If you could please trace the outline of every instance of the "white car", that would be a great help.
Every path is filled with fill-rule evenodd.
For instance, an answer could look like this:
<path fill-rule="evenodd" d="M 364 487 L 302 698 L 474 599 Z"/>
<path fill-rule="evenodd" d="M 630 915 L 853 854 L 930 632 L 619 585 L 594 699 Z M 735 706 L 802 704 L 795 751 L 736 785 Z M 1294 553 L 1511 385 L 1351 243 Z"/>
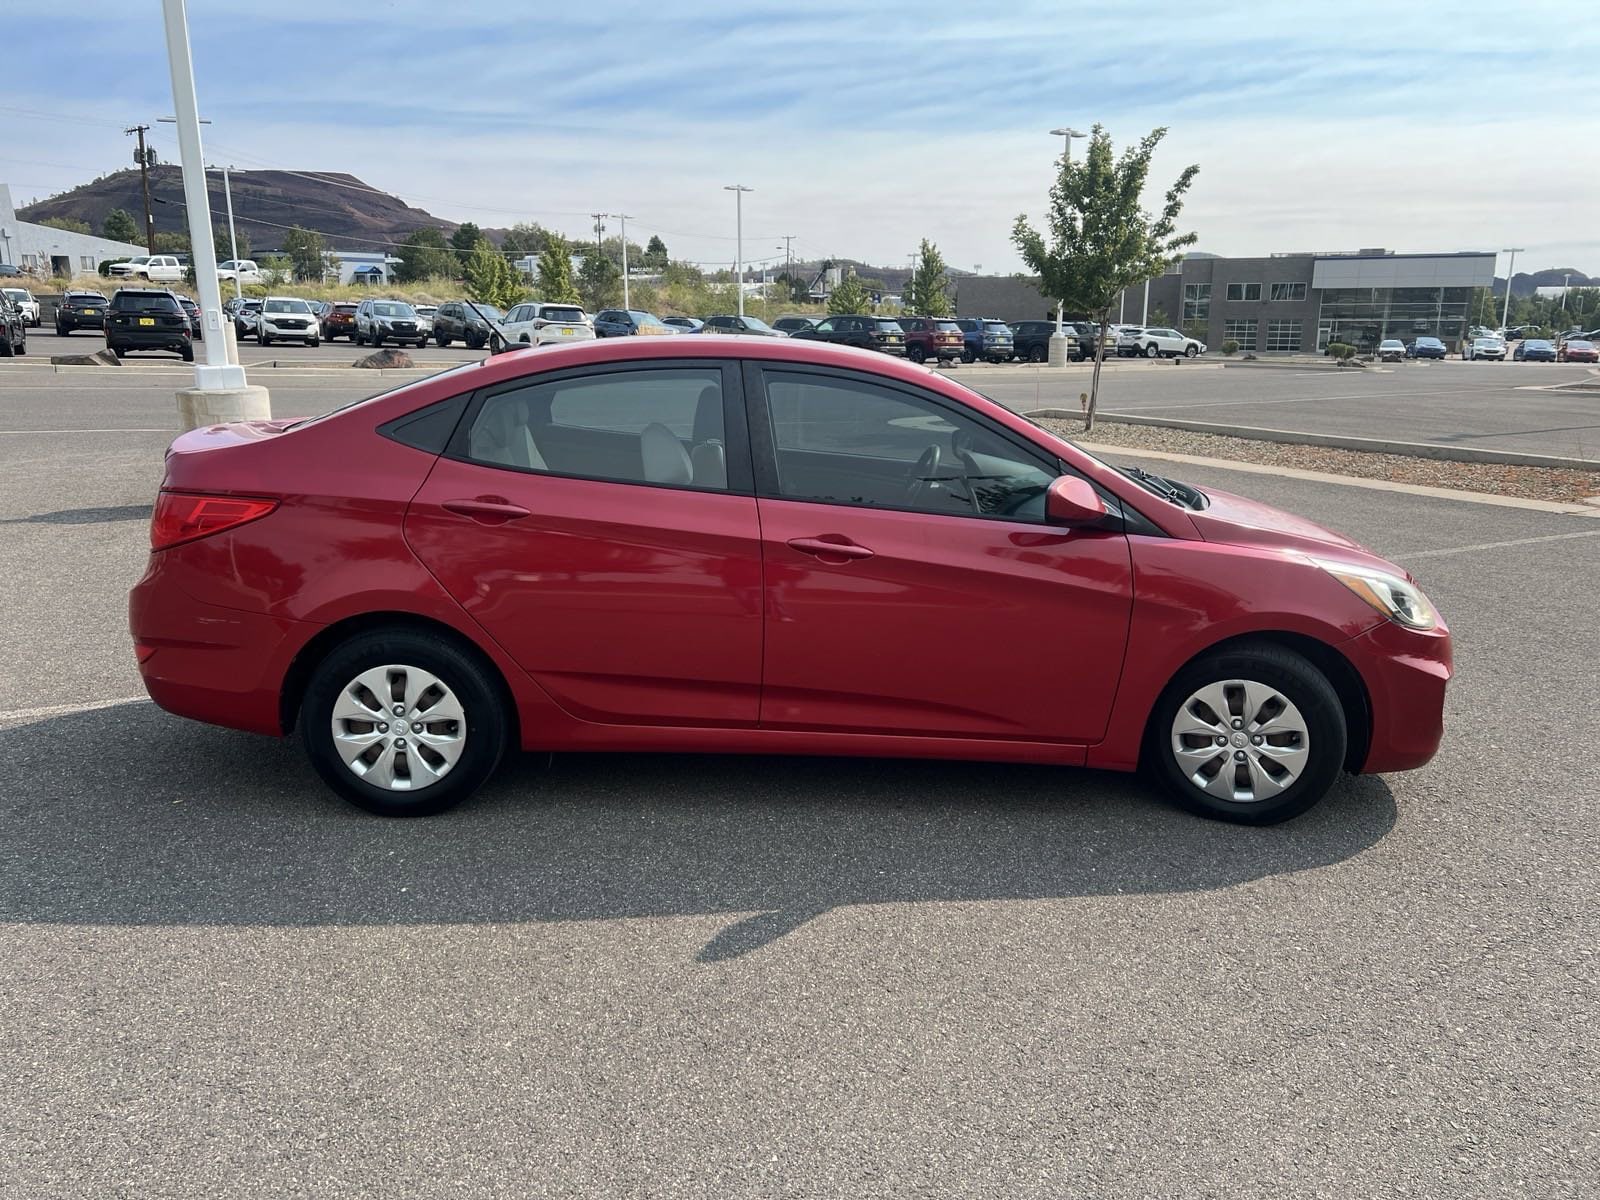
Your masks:
<path fill-rule="evenodd" d="M 589 316 L 579 307 L 568 304 L 529 302 L 514 306 L 500 323 L 509 344 L 535 346 L 591 340 L 596 336 Z"/>
<path fill-rule="evenodd" d="M 241 284 L 258 284 L 266 281 L 255 260 L 226 260 L 218 265 L 217 270 L 219 281 L 237 281 Z"/>
<path fill-rule="evenodd" d="M 418 304 L 413 306 L 416 313 L 419 328 L 427 337 L 432 338 L 434 317 L 438 310 L 438 304 Z"/>
<path fill-rule="evenodd" d="M 175 255 L 155 255 L 151 256 L 136 256 L 125 261 L 111 264 L 107 271 L 112 277 L 123 278 L 139 277 L 155 282 L 177 282 L 184 278 L 184 267 Z"/>
<path fill-rule="evenodd" d="M 1159 327 L 1147 327 L 1132 334 L 1133 352 L 1148 358 L 1185 356 L 1191 358 L 1206 352 L 1207 348 L 1205 344 L 1174 329 Z M 1129 335 L 1119 335 L 1118 348 L 1119 354 L 1124 352 L 1125 344 L 1122 338 Z"/>
<path fill-rule="evenodd" d="M 22 314 L 27 324 L 38 328 L 41 324 L 41 309 L 39 303 L 28 289 L 7 287 L 0 290 Z"/>
<path fill-rule="evenodd" d="M 1504 342 L 1493 336 L 1481 336 L 1473 338 L 1467 345 L 1463 356 L 1466 361 L 1484 360 L 1504 361 L 1506 357 L 1506 347 Z"/>
<path fill-rule="evenodd" d="M 276 340 L 302 340 L 309 348 L 320 344 L 320 322 L 307 301 L 298 298 L 269 296 L 263 300 L 254 328 L 258 343 L 264 347 Z"/>

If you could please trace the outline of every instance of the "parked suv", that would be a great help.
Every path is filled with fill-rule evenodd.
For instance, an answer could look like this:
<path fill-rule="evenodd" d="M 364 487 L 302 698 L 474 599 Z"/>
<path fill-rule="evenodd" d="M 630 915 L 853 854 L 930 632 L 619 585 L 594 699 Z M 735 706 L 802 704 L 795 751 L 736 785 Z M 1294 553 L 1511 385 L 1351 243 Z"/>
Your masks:
<path fill-rule="evenodd" d="M 58 336 L 66 336 L 78 329 L 105 330 L 108 300 L 99 292 L 77 291 L 67 291 L 56 308 L 55 327 Z"/>
<path fill-rule="evenodd" d="M 235 310 L 233 315 L 236 337 L 242 339 L 255 329 L 262 305 L 262 300 L 253 298 L 242 301 Z"/>
<path fill-rule="evenodd" d="M 511 345 L 529 345 L 534 346 L 592 340 L 596 335 L 586 312 L 577 305 L 534 302 L 527 302 L 515 306 L 508 312 L 502 325 L 505 338 Z"/>
<path fill-rule="evenodd" d="M 357 308 L 354 340 L 357 345 L 368 343 L 376 347 L 383 345 L 386 340 L 397 344 L 412 343 L 419 349 L 427 343 L 415 311 L 408 302 L 386 299 L 369 299 L 361 301 Z M 497 309 L 493 313 L 498 317 L 499 313 Z"/>
<path fill-rule="evenodd" d="M 819 322 L 820 317 L 810 316 L 791 315 L 781 317 L 773 323 L 773 327 L 778 330 L 792 335 L 798 331 L 810 328 Z"/>
<path fill-rule="evenodd" d="M 964 336 L 964 347 L 962 361 L 970 363 L 982 359 L 995 363 L 1001 363 L 1009 360 L 1014 352 L 1014 333 L 1007 324 L 995 318 L 958 318 L 956 322 Z"/>
<path fill-rule="evenodd" d="M 701 332 L 771 337 L 789 336 L 785 332 L 768 325 L 760 319 L 748 316 L 742 317 L 734 315 L 716 315 L 705 319 Z"/>
<path fill-rule="evenodd" d="M 621 310 L 614 309 L 597 312 L 593 324 L 595 335 L 599 338 L 641 335 L 674 335 L 677 331 L 648 312 L 640 310 Z"/>
<path fill-rule="evenodd" d="M 321 318 L 322 337 L 331 342 L 342 335 L 353 341 L 355 329 L 355 315 L 358 305 L 354 302 L 335 302 Z"/>
<path fill-rule="evenodd" d="M 448 347 L 454 340 L 461 340 L 471 349 L 480 349 L 487 345 L 504 314 L 494 305 L 449 301 L 440 305 L 433 317 L 433 339 L 438 347 Z M 359 329 L 356 340 L 360 340 Z"/>
<path fill-rule="evenodd" d="M 317 347 L 320 343 L 320 324 L 309 303 L 301 298 L 268 296 L 264 299 L 256 325 L 256 334 L 259 345 L 268 346 L 276 339 L 303 341 L 307 347 Z"/>
<path fill-rule="evenodd" d="M 0 291 L 0 357 L 9 357 L 26 353 L 26 320 L 21 312 L 4 293 Z"/>
<path fill-rule="evenodd" d="M 1132 340 L 1137 352 L 1147 358 L 1186 356 L 1191 358 L 1204 353 L 1208 347 L 1197 339 L 1188 337 L 1175 329 L 1160 327 L 1146 327 L 1135 334 Z M 1122 353 L 1124 339 L 1119 337 L 1118 352 Z"/>
<path fill-rule="evenodd" d="M 896 356 L 906 355 L 906 335 L 895 320 L 867 315 L 837 315 L 825 319 L 810 329 L 797 331 L 791 337 L 797 340 L 813 340 L 879 351 Z"/>
<path fill-rule="evenodd" d="M 168 290 L 149 288 L 121 288 L 114 293 L 109 304 L 106 326 L 106 345 L 120 358 L 131 350 L 166 350 L 178 353 L 184 361 L 193 361 L 194 353 L 190 321 L 175 294 Z"/>
<path fill-rule="evenodd" d="M 38 328 L 41 324 L 41 310 L 39 302 L 27 288 L 8 288 L 3 289 L 5 295 L 19 311 L 30 326 Z"/>
<path fill-rule="evenodd" d="M 902 317 L 896 319 L 905 335 L 907 357 L 912 361 L 919 363 L 932 359 L 939 363 L 960 361 L 965 338 L 959 326 L 953 319 L 918 316 Z"/>
<path fill-rule="evenodd" d="M 1035 363 L 1042 363 L 1048 360 L 1050 339 L 1054 336 L 1056 329 L 1054 320 L 1016 322 L 1011 325 L 1014 338 L 1014 354 L 1017 359 Z M 1069 340 L 1068 357 L 1083 357 L 1075 353 L 1073 343 L 1075 339 L 1071 326 L 1063 323 L 1062 332 Z"/>

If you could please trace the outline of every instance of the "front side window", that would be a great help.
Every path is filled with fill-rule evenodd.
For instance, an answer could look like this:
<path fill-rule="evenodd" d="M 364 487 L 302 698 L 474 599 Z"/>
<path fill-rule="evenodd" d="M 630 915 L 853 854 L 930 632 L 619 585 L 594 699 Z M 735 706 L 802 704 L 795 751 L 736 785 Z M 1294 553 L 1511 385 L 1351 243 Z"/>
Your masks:
<path fill-rule="evenodd" d="M 861 380 L 796 372 L 764 371 L 766 400 L 773 436 L 778 495 L 788 499 L 1043 522 L 1045 493 L 1056 475 L 1052 464 L 1021 449 L 980 422 L 935 401 Z"/>
<path fill-rule="evenodd" d="M 524 385 L 489 396 L 480 409 L 467 436 L 467 457 L 485 465 L 620 482 L 726 490 L 728 485 L 724 432 L 722 372 L 717 368 L 634 369 Z"/>
<path fill-rule="evenodd" d="M 1306 297 L 1306 285 L 1303 281 L 1292 283 L 1272 283 L 1270 295 L 1272 301 L 1303 301 Z"/>

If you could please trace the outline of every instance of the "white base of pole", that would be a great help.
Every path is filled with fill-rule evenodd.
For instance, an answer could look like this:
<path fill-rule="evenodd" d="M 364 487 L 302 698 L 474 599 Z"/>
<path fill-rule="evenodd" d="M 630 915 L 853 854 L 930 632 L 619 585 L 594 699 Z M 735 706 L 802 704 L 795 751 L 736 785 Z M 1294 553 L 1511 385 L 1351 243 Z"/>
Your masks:
<path fill-rule="evenodd" d="M 228 388 L 194 388 L 177 391 L 180 427 L 186 431 L 218 424 L 245 421 L 271 419 L 271 411 L 268 389 L 259 385 Z"/>
<path fill-rule="evenodd" d="M 1070 347 L 1073 340 L 1064 335 L 1052 334 L 1049 340 L 1048 349 L 1048 365 L 1052 367 L 1066 367 L 1070 359 Z"/>

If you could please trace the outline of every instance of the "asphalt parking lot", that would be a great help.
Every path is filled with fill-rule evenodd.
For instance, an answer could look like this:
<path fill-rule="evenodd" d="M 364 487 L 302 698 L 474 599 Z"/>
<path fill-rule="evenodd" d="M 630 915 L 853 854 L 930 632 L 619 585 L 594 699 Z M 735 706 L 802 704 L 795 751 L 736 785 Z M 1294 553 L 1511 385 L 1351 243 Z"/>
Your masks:
<path fill-rule="evenodd" d="M 1421 772 L 1349 780 L 1308 817 L 1267 830 L 1209 824 L 1169 809 L 1134 778 L 1011 766 L 830 760 L 572 756 L 514 761 L 469 805 L 435 821 L 385 822 L 350 809 L 324 791 L 294 745 L 196 725 L 143 704 L 124 620 L 181 376 L 145 369 L 69 374 L 8 363 L 0 380 L 0 854 L 0 1196 L 277 1196 L 1584 1196 L 1600 1191 L 1597 854 L 1600 520 L 1195 466 L 1181 477 L 1253 495 L 1340 528 L 1413 570 L 1454 628 L 1458 659 L 1441 756 Z M 318 412 L 394 381 L 288 372 L 268 379 L 279 415 Z M 1253 401 L 1314 418 L 1335 401 L 1295 403 L 1291 371 L 1250 374 Z M 1375 413 L 1400 407 L 1374 374 L 1337 380 Z M 1459 425 L 1504 406 L 1482 384 L 1463 385 Z M 1221 395 L 1240 371 L 1183 374 L 1192 395 Z M 1145 384 L 1117 377 L 1118 406 Z"/>

